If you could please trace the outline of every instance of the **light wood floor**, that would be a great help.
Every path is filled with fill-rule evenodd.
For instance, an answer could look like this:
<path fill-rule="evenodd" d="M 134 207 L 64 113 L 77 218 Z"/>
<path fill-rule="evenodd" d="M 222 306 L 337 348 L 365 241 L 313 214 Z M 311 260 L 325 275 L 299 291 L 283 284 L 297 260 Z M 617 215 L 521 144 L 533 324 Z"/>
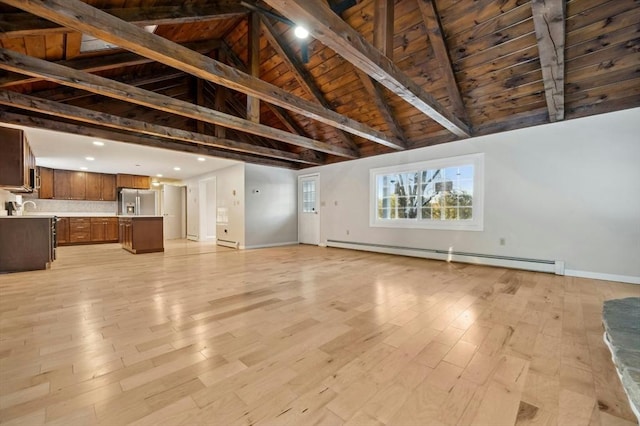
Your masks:
<path fill-rule="evenodd" d="M 246 251 L 236 251 L 205 244 L 181 241 L 169 244 L 166 252 L 131 256 L 116 244 L 60 248 L 52 270 L 0 276 L 0 422 L 9 424 L 200 425 L 383 425 L 539 425 L 629 425 L 635 422 L 602 338 L 601 309 L 605 299 L 640 295 L 640 286 L 335 249 L 302 246 Z"/>

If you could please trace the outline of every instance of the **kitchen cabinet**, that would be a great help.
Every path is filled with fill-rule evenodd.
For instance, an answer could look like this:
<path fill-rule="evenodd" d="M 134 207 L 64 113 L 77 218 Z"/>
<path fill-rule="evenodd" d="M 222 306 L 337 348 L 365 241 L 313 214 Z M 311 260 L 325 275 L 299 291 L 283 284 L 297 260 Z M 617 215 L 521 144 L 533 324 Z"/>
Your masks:
<path fill-rule="evenodd" d="M 149 176 L 136 175 L 124 174 L 117 174 L 117 187 L 120 188 L 143 189 L 150 189 L 151 181 Z"/>
<path fill-rule="evenodd" d="M 92 217 L 90 220 L 90 240 L 95 243 L 110 242 L 116 242 L 119 240 L 118 229 L 118 219 L 114 217 Z"/>
<path fill-rule="evenodd" d="M 71 243 L 82 243 L 91 242 L 91 227 L 90 229 L 91 218 L 85 217 L 70 217 L 69 220 L 69 232 L 70 236 L 69 241 Z"/>
<path fill-rule="evenodd" d="M 86 200 L 86 173 L 78 171 L 71 171 L 71 199 L 78 200 Z"/>
<path fill-rule="evenodd" d="M 36 217 L 20 216 L 18 217 L 8 217 L 0 218 L 0 256 L 0 272 L 13 272 L 48 269 L 55 258 L 55 251 L 53 235 L 54 223 L 53 217 Z"/>
<path fill-rule="evenodd" d="M 59 217 L 57 221 L 56 235 L 57 239 L 57 244 L 59 245 L 68 244 L 70 240 L 70 236 L 69 227 L 70 223 L 68 217 Z"/>
<path fill-rule="evenodd" d="M 116 201 L 116 186 L 115 175 L 99 173 L 85 173 L 86 191 L 85 198 L 86 200 L 101 201 Z"/>
<path fill-rule="evenodd" d="M 135 216 L 133 217 L 119 217 L 119 240 L 123 249 L 135 254 L 158 252 L 163 252 L 163 217 L 153 217 Z"/>
<path fill-rule="evenodd" d="M 35 183 L 35 157 L 32 152 L 29 144 L 22 130 L 2 127 L 0 127 L 0 163 L 0 188 L 13 192 L 29 192 L 33 191 Z"/>
<path fill-rule="evenodd" d="M 54 199 L 71 199 L 71 175 L 73 172 L 65 170 L 54 169 Z"/>
<path fill-rule="evenodd" d="M 43 199 L 50 199 L 54 198 L 54 170 L 50 168 L 42 167 L 38 167 L 39 186 L 38 191 L 38 198 Z"/>

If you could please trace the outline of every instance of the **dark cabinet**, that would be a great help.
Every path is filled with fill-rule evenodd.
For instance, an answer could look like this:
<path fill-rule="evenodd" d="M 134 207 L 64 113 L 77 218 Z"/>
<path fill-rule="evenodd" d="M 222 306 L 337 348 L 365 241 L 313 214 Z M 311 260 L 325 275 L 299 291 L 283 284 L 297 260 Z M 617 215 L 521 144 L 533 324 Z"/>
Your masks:
<path fill-rule="evenodd" d="M 47 269 L 54 260 L 55 254 L 53 235 L 54 219 L 50 217 L 28 217 L 23 216 L 14 218 L 0 218 L 0 260 L 0 272 L 12 272 Z"/>
<path fill-rule="evenodd" d="M 90 226 L 91 222 L 91 218 L 81 217 L 72 217 L 68 219 L 70 224 L 69 229 L 69 243 L 82 243 L 91 241 L 91 230 Z"/>
<path fill-rule="evenodd" d="M 56 235 L 58 245 L 61 245 L 69 243 L 70 236 L 69 231 L 69 225 L 70 225 L 68 217 L 59 217 L 57 222 Z"/>
<path fill-rule="evenodd" d="M 119 239 L 123 249 L 135 254 L 156 252 L 160 252 L 164 251 L 163 244 L 163 217 L 131 217 L 123 218 L 122 216 L 119 220 Z"/>
<path fill-rule="evenodd" d="M 34 189 L 35 181 L 35 157 L 32 152 L 29 144 L 22 130 L 2 127 L 0 127 L 0 188 L 14 192 L 30 192 Z"/>
<path fill-rule="evenodd" d="M 150 189 L 151 185 L 151 180 L 149 176 L 136 175 L 122 174 L 117 174 L 117 187 L 120 188 L 143 189 Z"/>
<path fill-rule="evenodd" d="M 50 199 L 54 198 L 54 170 L 50 168 L 38 167 L 39 186 L 38 193 L 38 198 L 43 199 Z"/>
<path fill-rule="evenodd" d="M 71 176 L 73 172 L 65 170 L 54 169 L 54 198 L 59 199 L 71 199 Z"/>
<path fill-rule="evenodd" d="M 91 242 L 118 242 L 118 219 L 114 217 L 95 217 L 91 219 L 90 232 Z"/>
<path fill-rule="evenodd" d="M 86 200 L 86 173 L 78 171 L 71 171 L 71 199 L 78 200 Z"/>
<path fill-rule="evenodd" d="M 98 173 L 85 173 L 86 179 L 86 200 L 105 201 L 116 201 L 116 186 L 115 175 Z"/>

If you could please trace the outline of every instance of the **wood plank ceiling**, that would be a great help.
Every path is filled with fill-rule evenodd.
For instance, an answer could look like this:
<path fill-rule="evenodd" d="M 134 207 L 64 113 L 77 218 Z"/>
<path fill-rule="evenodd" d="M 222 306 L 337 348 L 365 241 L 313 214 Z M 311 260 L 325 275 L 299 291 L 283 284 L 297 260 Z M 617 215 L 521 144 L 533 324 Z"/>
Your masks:
<path fill-rule="evenodd" d="M 0 0 L 0 122 L 25 125 L 287 168 L 299 168 L 442 143 L 519 128 L 640 106 L 640 0 L 335 0 L 247 0 L 188 0 Z M 103 50 L 84 50 L 83 35 L 108 42 Z M 304 25 L 312 35 L 304 41 L 294 37 L 294 24 Z"/>

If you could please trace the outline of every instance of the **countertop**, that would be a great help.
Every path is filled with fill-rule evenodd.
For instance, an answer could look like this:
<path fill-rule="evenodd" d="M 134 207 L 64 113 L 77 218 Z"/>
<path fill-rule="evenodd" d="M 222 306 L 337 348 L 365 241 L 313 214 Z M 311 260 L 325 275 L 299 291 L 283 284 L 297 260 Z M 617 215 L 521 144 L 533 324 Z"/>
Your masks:
<path fill-rule="evenodd" d="M 69 217 L 116 217 L 116 213 L 94 212 L 35 212 L 29 211 L 22 215 L 27 217 L 42 216 L 46 216 Z"/>
<path fill-rule="evenodd" d="M 161 218 L 164 216 L 160 215 L 117 215 L 118 218 Z"/>
<path fill-rule="evenodd" d="M 43 219 L 52 218 L 55 216 L 53 215 L 22 215 L 20 216 L 0 216 L 0 219 Z"/>

